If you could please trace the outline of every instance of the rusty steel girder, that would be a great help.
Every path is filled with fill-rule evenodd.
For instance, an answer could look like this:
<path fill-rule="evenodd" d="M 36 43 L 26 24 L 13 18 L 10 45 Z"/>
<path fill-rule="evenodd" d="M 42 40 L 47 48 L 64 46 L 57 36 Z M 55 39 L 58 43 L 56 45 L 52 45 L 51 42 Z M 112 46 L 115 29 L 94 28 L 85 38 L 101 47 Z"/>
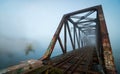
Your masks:
<path fill-rule="evenodd" d="M 66 30 L 68 30 L 68 32 L 70 39 L 73 50 L 84 47 L 84 46 L 88 46 L 89 42 L 86 38 L 81 39 L 81 37 L 84 33 L 85 36 L 88 36 L 93 34 L 93 32 L 95 32 L 96 38 L 96 46 L 98 54 L 99 60 L 103 68 L 105 73 L 108 74 L 116 74 L 116 70 L 113 56 L 109 38 L 107 29 L 104 16 L 103 12 L 102 7 L 103 6 L 99 5 L 97 6 L 96 6 L 84 9 L 69 13 L 64 15 L 53 37 L 47 50 L 43 56 L 40 60 L 44 60 L 49 59 L 52 53 L 52 51 L 53 51 L 57 40 L 58 40 L 60 45 L 63 52 L 63 54 L 67 53 L 67 47 L 66 49 L 67 41 Z M 61 29 L 63 28 L 64 25 L 64 46 L 62 43 L 60 36 Z M 74 29 L 73 32 L 74 30 L 73 38 L 71 33 L 70 31 L 69 22 L 73 24 L 73 28 Z M 88 17 L 94 13 L 96 13 L 96 17 L 94 18 L 92 18 Z M 79 20 L 75 21 L 71 18 L 76 18 Z M 84 14 L 82 13 L 87 13 L 81 16 L 78 15 L 80 14 Z M 95 25 L 91 25 L 91 23 L 95 23 Z M 76 48 L 76 45 L 78 45 L 78 48 Z M 82 20 L 87 20 L 85 21 Z M 87 28 L 86 26 L 87 24 Z M 76 42 L 77 40 L 77 44 Z"/>

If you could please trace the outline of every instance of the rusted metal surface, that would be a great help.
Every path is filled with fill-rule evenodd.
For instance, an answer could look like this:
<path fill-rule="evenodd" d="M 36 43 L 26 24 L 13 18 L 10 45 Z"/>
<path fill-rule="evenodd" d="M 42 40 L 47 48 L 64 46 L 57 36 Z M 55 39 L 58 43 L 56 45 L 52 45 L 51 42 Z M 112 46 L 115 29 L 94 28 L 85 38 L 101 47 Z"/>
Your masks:
<path fill-rule="evenodd" d="M 105 67 L 106 69 L 106 73 L 109 74 L 116 74 L 115 63 L 114 65 L 114 60 L 112 52 L 112 48 L 111 47 L 108 33 L 106 25 L 105 20 L 103 13 L 102 8 L 100 5 L 98 8 L 97 6 L 98 12 L 98 17 L 100 24 L 100 30 L 101 34 L 102 46 L 103 54 Z"/>
<path fill-rule="evenodd" d="M 24 74 L 28 72 L 36 69 L 41 67 L 42 65 L 43 67 L 42 61 L 38 60 L 30 59 L 32 60 L 23 61 L 21 64 L 13 66 L 7 68 L 5 73 L 2 74 Z"/>
<path fill-rule="evenodd" d="M 43 57 L 39 59 L 42 62 L 44 62 L 40 65 L 39 63 L 38 66 L 43 66 L 40 68 L 34 69 L 26 71 L 25 74 L 51 74 L 51 72 L 55 72 L 55 74 L 117 74 L 112 53 L 112 49 L 111 47 L 107 29 L 101 5 L 97 5 L 99 6 L 96 6 L 73 12 L 69 13 L 64 15 L 50 43 L 47 50 L 43 56 Z M 60 46 L 63 53 L 63 54 L 60 55 L 53 58 L 50 58 L 51 55 L 53 51 L 57 40 L 58 40 Z M 71 52 L 67 52 L 68 48 L 67 47 L 68 45 L 67 38 L 69 38 L 71 44 L 72 50 Z M 91 41 L 89 37 L 92 35 L 96 37 L 94 39 L 96 42 L 96 44 L 92 45 L 92 39 Z M 64 41 L 62 41 L 62 39 L 60 35 L 63 27 L 64 27 L 64 32 L 63 36 L 64 35 L 63 39 Z M 70 28 L 71 24 L 73 29 L 73 35 L 71 32 Z M 61 42 L 65 42 L 63 43 Z"/>
<path fill-rule="evenodd" d="M 112 52 L 112 51 L 109 38 L 107 29 L 103 13 L 101 5 L 97 5 L 99 6 L 96 6 L 88 8 L 81 10 L 80 10 L 66 14 L 63 17 L 57 29 L 49 46 L 45 54 L 44 55 L 41 59 L 41 60 L 45 60 L 50 58 L 50 54 L 51 55 L 57 40 L 59 41 L 61 48 L 63 52 L 63 53 L 67 53 L 67 34 L 66 30 L 68 30 L 68 34 L 73 48 L 73 50 L 81 48 L 86 46 L 90 46 L 90 42 L 88 38 L 90 34 L 91 35 L 96 35 L 96 46 L 95 46 L 97 50 L 97 54 L 99 59 L 100 65 L 102 65 L 103 71 L 108 74 L 116 74 L 116 70 L 113 57 Z M 63 26 L 64 24 L 64 45 L 63 45 L 60 37 L 60 33 Z M 69 29 L 70 22 L 73 26 L 73 34 L 71 34 L 70 27 Z M 90 16 L 93 14 L 96 16 L 94 17 Z M 77 21 L 76 22 L 73 18 L 77 19 Z M 72 66 L 68 68 L 68 69 L 72 67 Z M 74 70 L 76 66 L 75 66 L 73 70 Z M 79 15 L 82 14 L 84 15 Z M 95 23 L 94 25 L 92 24 Z M 67 59 L 68 60 L 71 58 Z M 75 62 L 78 63 L 80 62 Z M 81 56 L 80 58 L 82 58 Z M 78 59 L 77 61 L 79 61 Z M 84 13 L 86 14 L 83 14 Z M 79 47 L 76 47 L 77 46 Z"/>

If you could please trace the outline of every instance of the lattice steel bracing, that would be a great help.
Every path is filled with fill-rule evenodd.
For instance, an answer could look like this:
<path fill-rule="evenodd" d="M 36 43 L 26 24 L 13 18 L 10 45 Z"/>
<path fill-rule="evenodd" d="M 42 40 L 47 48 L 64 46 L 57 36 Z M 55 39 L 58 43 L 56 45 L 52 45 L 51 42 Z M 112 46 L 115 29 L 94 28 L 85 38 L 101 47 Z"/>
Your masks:
<path fill-rule="evenodd" d="M 53 52 L 57 39 L 59 43 L 62 50 L 63 54 L 67 53 L 67 39 L 69 36 L 71 44 L 73 50 L 82 48 L 88 46 L 95 46 L 96 50 L 97 48 L 97 53 L 99 61 L 100 65 L 101 64 L 104 71 L 104 73 L 111 74 L 116 74 L 116 71 L 113 57 L 112 52 L 112 51 L 109 38 L 107 29 L 104 16 L 103 13 L 101 5 L 97 6 L 96 6 L 88 8 L 81 10 L 76 11 L 71 13 L 66 14 L 63 16 L 61 21 L 53 37 L 47 50 L 41 59 L 42 60 L 48 60 Z M 64 40 L 63 42 L 60 36 L 61 30 L 63 27 L 64 29 Z M 93 38 L 95 41 L 97 41 L 92 43 Z M 70 25 L 72 25 L 72 31 L 70 26 Z M 64 45 L 63 43 L 64 41 Z"/>

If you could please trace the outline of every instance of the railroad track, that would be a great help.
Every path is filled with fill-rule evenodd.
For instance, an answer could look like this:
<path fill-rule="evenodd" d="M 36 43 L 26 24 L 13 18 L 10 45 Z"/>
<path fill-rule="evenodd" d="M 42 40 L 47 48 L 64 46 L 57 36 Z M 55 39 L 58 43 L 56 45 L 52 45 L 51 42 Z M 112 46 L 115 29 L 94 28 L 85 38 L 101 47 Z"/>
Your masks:
<path fill-rule="evenodd" d="M 45 69 L 38 69 L 38 74 L 45 74 L 50 71 L 51 71 L 52 68 L 55 68 L 59 70 L 59 72 L 60 70 L 62 74 L 100 74 L 100 72 L 94 71 L 91 70 L 92 65 L 91 67 L 92 63 L 93 65 L 93 55 L 95 51 L 93 48 L 87 47 L 85 48 L 79 49 L 72 52 L 73 53 L 69 53 L 65 55 L 64 55 L 61 57 L 60 57 L 53 59 L 51 59 L 45 62 L 48 62 L 44 65 L 47 66 L 43 68 Z M 36 71 L 32 71 L 34 72 L 29 72 L 29 74 L 31 74 Z"/>
<path fill-rule="evenodd" d="M 89 49 L 85 49 L 87 48 L 83 49 L 82 49 L 72 54 L 73 55 L 65 58 L 67 59 L 64 59 L 53 65 L 54 66 L 62 70 L 64 74 L 72 74 L 76 72 L 76 73 L 80 73 L 80 70 L 79 69 L 84 66 L 84 72 L 87 72 L 88 71 L 88 67 L 90 63 L 92 55 L 91 57 L 91 54 L 93 54 L 93 50 Z"/>

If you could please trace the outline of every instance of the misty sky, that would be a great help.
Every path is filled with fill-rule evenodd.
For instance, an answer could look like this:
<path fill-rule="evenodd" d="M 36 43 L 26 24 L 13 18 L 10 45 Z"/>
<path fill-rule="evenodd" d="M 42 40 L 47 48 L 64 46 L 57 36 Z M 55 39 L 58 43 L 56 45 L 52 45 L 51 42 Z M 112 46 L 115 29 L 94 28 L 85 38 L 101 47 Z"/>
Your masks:
<path fill-rule="evenodd" d="M 119 37 L 120 39 L 120 32 L 118 32 L 120 26 L 118 20 L 119 22 L 119 17 L 120 15 L 118 15 L 120 12 L 119 8 L 120 6 L 120 1 L 118 0 L 105 0 L 91 0 L 93 1 L 86 0 L 82 1 L 78 0 L 74 1 L 64 0 L 54 0 L 50 1 L 46 0 L 15 0 L 17 1 L 11 0 L 0 0 L 0 36 L 7 36 L 13 38 L 25 38 L 39 40 L 44 42 L 44 40 L 50 39 L 55 31 L 60 21 L 60 20 L 64 13 L 65 14 L 69 12 L 79 10 L 88 7 L 102 4 L 104 12 L 106 21 L 107 23 L 108 28 L 111 40 L 114 39 L 116 41 Z M 117 35 L 119 36 L 116 36 Z"/>
<path fill-rule="evenodd" d="M 29 40 L 39 42 L 43 47 L 45 44 L 46 48 L 46 49 L 43 50 L 46 50 L 48 45 L 59 23 L 63 15 L 64 14 L 78 10 L 85 8 L 94 6 L 98 5 L 102 5 L 108 30 L 111 42 L 112 48 L 114 49 L 113 51 L 116 56 L 116 53 L 120 52 L 120 45 L 119 47 L 120 41 L 120 30 L 119 32 L 120 26 L 120 14 L 119 16 L 120 10 L 120 0 L 0 0 L 0 46 L 1 50 L 4 48 L 6 48 L 6 45 L 14 48 L 14 45 L 17 44 L 21 44 L 19 47 L 24 46 L 23 44 L 25 44 L 24 40 Z M 17 46 L 15 46 L 16 47 L 17 49 Z M 11 44 L 12 42 L 12 46 Z"/>
<path fill-rule="evenodd" d="M 48 46 L 49 43 L 63 15 L 64 14 L 78 10 L 88 7 L 94 6 L 97 5 L 102 5 L 106 21 L 110 37 L 111 43 L 113 46 L 113 48 L 117 48 L 116 51 L 120 43 L 120 34 L 119 30 L 120 26 L 119 24 L 119 20 L 120 14 L 119 16 L 120 11 L 119 6 L 120 8 L 120 1 L 118 0 L 97 0 L 83 0 L 85 1 L 78 0 L 74 1 L 66 0 L 54 0 L 50 1 L 46 0 L 0 0 L 0 36 L 2 41 L 0 44 L 3 44 L 4 41 L 4 43 L 6 42 L 2 39 L 9 39 L 13 40 L 17 39 L 26 40 L 26 39 L 30 40 L 34 40 L 38 41 L 42 44 Z"/>
<path fill-rule="evenodd" d="M 118 15 L 120 12 L 119 8 L 120 6 L 120 1 L 118 0 L 98 0 L 91 0 L 93 1 L 86 0 L 82 1 L 78 0 L 74 1 L 66 0 L 54 0 L 50 1 L 46 0 L 10 0 L 0 0 L 0 35 L 7 36 L 14 38 L 26 38 L 35 39 L 48 38 L 49 35 L 51 37 L 56 29 L 62 16 L 67 13 L 73 11 L 79 10 L 84 8 L 92 6 L 99 5 L 101 4 L 103 7 L 104 12 L 105 16 L 105 17 L 110 35 L 111 40 L 112 39 L 116 39 L 120 37 L 116 36 L 114 36 L 120 34 L 118 31 L 120 26 L 118 20 L 119 22 L 119 17 L 120 15 Z"/>

